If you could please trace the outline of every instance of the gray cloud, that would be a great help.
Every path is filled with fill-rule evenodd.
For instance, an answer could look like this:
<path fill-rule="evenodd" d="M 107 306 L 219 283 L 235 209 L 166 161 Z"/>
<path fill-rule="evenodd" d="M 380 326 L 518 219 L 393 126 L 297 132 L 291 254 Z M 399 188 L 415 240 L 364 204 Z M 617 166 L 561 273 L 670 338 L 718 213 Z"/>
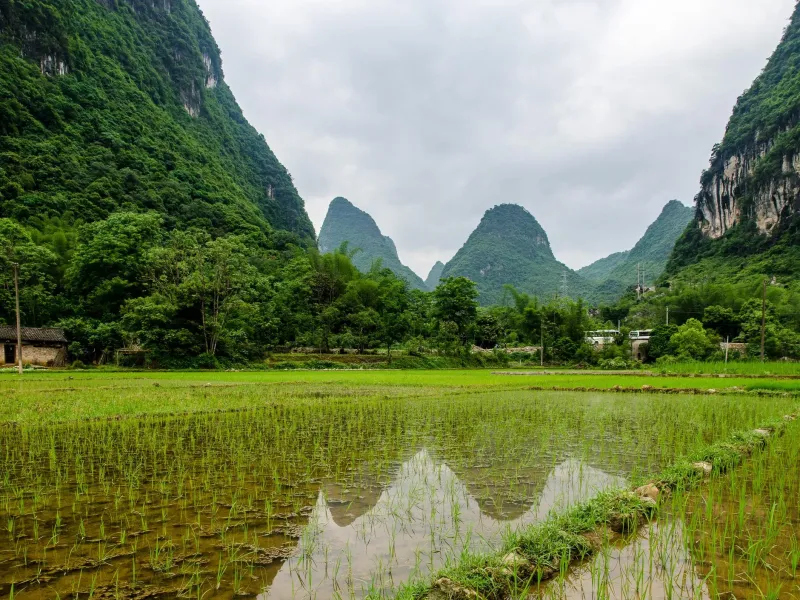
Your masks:
<path fill-rule="evenodd" d="M 292 174 L 318 230 L 331 198 L 341 194 L 369 213 L 396 243 L 402 260 L 424 277 L 436 260 L 447 261 L 459 249 L 489 207 L 505 201 L 524 205 L 544 225 L 558 258 L 576 268 L 612 252 L 630 248 L 670 198 L 690 205 L 713 144 L 720 140 L 734 102 L 765 64 L 794 8 L 793 0 L 421 0 L 198 0 L 223 51 L 225 76 L 251 123 L 262 133 Z"/>

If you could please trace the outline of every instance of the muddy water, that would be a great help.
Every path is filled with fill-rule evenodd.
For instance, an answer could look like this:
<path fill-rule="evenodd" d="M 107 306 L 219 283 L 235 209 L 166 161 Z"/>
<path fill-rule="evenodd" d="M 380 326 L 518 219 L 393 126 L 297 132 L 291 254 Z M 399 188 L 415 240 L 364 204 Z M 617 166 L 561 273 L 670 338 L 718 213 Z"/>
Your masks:
<path fill-rule="evenodd" d="M 297 555 L 285 563 L 267 591 L 258 598 L 335 597 L 336 592 L 346 596 L 360 596 L 369 588 L 386 593 L 413 576 L 424 576 L 442 565 L 443 557 L 457 555 L 464 549 L 485 549 L 488 542 L 497 540 L 506 529 L 540 520 L 551 511 L 589 497 L 605 487 L 624 484 L 624 479 L 568 459 L 541 476 L 541 492 L 534 505 L 515 518 L 504 520 L 486 513 L 465 484 L 446 464 L 439 462 L 423 449 L 403 465 L 396 479 L 365 513 L 354 518 L 355 514 L 347 504 L 331 502 L 321 493 Z M 331 565 L 330 556 L 338 557 Z"/>
<path fill-rule="evenodd" d="M 574 570 L 565 580 L 545 586 L 533 596 L 540 600 L 675 600 L 679 599 L 710 600 L 717 597 L 710 594 L 705 580 L 698 572 L 685 541 L 683 523 L 667 518 L 658 523 L 652 523 L 632 537 L 608 543 L 601 552 L 590 561 Z"/>
<path fill-rule="evenodd" d="M 800 428 L 792 424 L 783 436 L 772 441 L 766 450 L 755 453 L 739 467 L 721 477 L 711 479 L 687 494 L 675 493 L 667 499 L 660 518 L 631 539 L 608 541 L 602 553 L 572 571 L 564 580 L 545 587 L 536 597 L 548 599 L 579 600 L 600 598 L 665 600 L 674 598 L 740 600 L 800 600 Z"/>
<path fill-rule="evenodd" d="M 380 399 L 336 402 L 327 399 L 279 403 L 253 411 L 47 426 L 0 426 L 0 596 L 20 598 L 235 598 L 343 598 L 385 593 L 410 577 L 427 574 L 467 547 L 482 548 L 497 540 L 506 529 L 535 521 L 607 486 L 623 484 L 630 474 L 656 468 L 696 445 L 749 421 L 763 421 L 763 414 L 740 412 L 733 401 L 715 399 L 714 407 L 705 408 L 700 399 L 646 398 L 516 392 L 424 400 Z M 705 410 L 714 410 L 714 421 L 703 418 Z"/>

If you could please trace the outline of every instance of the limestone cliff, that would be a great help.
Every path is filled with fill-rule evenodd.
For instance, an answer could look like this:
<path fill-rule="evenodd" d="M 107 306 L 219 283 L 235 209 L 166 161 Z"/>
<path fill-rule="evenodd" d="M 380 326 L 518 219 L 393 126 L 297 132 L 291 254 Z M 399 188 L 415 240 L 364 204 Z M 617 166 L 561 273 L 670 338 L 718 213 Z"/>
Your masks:
<path fill-rule="evenodd" d="M 695 221 L 678 240 L 665 272 L 665 279 L 738 281 L 744 279 L 770 277 L 790 284 L 800 272 L 800 151 L 800 5 L 795 10 L 779 44 L 762 72 L 747 91 L 738 99 L 722 140 L 712 151 L 709 168 L 702 173 L 700 191 L 695 199 Z"/>
<path fill-rule="evenodd" d="M 800 192 L 800 68 L 800 6 L 795 11 L 780 43 L 764 70 L 749 89 L 738 99 L 723 140 L 712 152 L 709 169 L 703 173 L 700 192 L 696 198 L 698 226 L 705 237 L 717 240 L 734 227 L 746 221 L 750 222 L 760 234 L 770 236 L 779 233 L 787 222 L 798 213 Z"/>

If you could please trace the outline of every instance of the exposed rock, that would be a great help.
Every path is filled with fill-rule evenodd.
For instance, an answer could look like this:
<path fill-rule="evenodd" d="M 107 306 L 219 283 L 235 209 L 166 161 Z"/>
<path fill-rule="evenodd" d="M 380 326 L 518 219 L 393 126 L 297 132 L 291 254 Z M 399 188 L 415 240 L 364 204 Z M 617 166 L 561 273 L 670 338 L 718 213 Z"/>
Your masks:
<path fill-rule="evenodd" d="M 434 587 L 444 593 L 446 598 L 453 600 L 471 600 L 478 599 L 480 596 L 476 591 L 469 589 L 454 582 L 448 578 L 440 578 L 435 582 Z"/>
<path fill-rule="evenodd" d="M 652 483 L 649 483 L 636 489 L 635 492 L 637 495 L 643 498 L 648 498 L 657 501 L 660 493 L 660 491 L 658 487 Z"/>
<path fill-rule="evenodd" d="M 755 434 L 764 437 L 770 437 L 772 434 L 772 432 L 766 429 L 756 429 L 752 432 Z"/>
<path fill-rule="evenodd" d="M 527 570 L 531 567 L 529 561 L 519 554 L 515 552 L 512 552 L 504 556 L 502 560 L 503 564 L 514 569 L 523 569 Z"/>

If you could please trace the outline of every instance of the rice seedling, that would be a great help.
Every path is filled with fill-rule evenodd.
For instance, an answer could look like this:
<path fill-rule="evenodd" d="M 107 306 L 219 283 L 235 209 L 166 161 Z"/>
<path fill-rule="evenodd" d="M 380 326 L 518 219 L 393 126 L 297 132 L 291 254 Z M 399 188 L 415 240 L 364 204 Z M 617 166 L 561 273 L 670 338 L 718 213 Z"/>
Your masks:
<path fill-rule="evenodd" d="M 800 546 L 797 541 L 800 530 L 800 480 L 797 476 L 800 459 L 800 426 L 792 424 L 764 448 L 755 450 L 738 466 L 706 480 L 701 486 L 690 489 L 676 487 L 663 504 L 661 517 L 632 539 L 605 545 L 600 554 L 610 555 L 617 568 L 609 577 L 600 578 L 596 576 L 606 563 L 597 558 L 572 571 L 561 582 L 542 591 L 540 597 L 567 600 L 607 597 L 622 598 L 688 598 L 787 599 L 800 598 Z"/>
<path fill-rule="evenodd" d="M 425 577 L 467 553 L 484 552 L 532 524 L 591 498 L 610 503 L 601 492 L 670 466 L 676 456 L 690 454 L 744 426 L 754 427 L 791 410 L 792 397 L 776 396 L 617 394 L 531 391 L 529 378 L 504 378 L 485 373 L 431 374 L 414 383 L 406 374 L 370 375 L 370 380 L 357 386 L 352 375 L 318 374 L 307 384 L 269 374 L 244 374 L 232 384 L 228 374 L 158 374 L 160 386 L 154 389 L 148 375 L 81 374 L 80 382 L 50 375 L 27 379 L 21 409 L 11 407 L 20 397 L 18 390 L 0 410 L 18 417 L 0 426 L 0 523 L 7 524 L 0 540 L 0 594 L 37 599 L 72 595 L 128 598 L 152 595 L 216 598 L 264 594 L 278 598 L 391 596 L 409 577 Z M 583 547 L 565 538 L 571 553 L 553 556 L 552 571 L 563 572 Z M 543 572 L 511 584 L 514 595 L 533 590 Z M 516 543 L 532 552 L 543 545 L 542 539 L 519 537 Z M 772 518 L 775 528 L 792 504 L 776 502 Z M 770 556 L 761 549 L 755 571 Z M 14 384 L 2 379 L 0 387 L 8 391 Z"/>

